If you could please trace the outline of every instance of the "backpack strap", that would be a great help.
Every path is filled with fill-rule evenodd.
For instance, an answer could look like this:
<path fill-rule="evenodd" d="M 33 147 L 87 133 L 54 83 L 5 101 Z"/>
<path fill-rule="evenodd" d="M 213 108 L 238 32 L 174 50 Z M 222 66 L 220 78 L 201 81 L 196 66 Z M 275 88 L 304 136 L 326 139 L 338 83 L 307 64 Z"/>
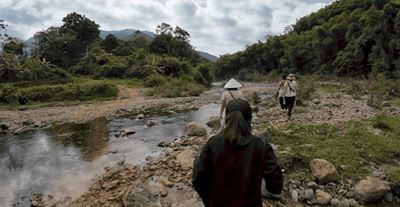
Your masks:
<path fill-rule="evenodd" d="M 235 100 L 236 99 L 233 95 L 229 89 L 228 91 L 233 99 Z"/>

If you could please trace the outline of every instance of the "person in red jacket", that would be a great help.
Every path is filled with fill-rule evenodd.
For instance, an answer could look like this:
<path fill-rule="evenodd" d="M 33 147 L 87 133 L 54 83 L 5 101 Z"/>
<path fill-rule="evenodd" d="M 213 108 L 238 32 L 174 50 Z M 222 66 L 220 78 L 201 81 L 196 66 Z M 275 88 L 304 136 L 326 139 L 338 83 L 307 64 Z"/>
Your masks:
<path fill-rule="evenodd" d="M 234 99 L 227 104 L 226 111 L 226 126 L 223 131 L 208 140 L 201 152 L 194 162 L 193 173 L 193 184 L 194 188 L 199 194 L 205 206 L 206 207 L 262 207 L 261 187 L 262 179 L 265 178 L 266 190 L 271 197 L 279 198 L 283 187 L 283 178 L 281 169 L 277 163 L 277 159 L 271 146 L 260 138 L 253 136 L 251 132 L 251 123 L 252 113 L 251 108 L 248 102 L 240 99 Z"/>

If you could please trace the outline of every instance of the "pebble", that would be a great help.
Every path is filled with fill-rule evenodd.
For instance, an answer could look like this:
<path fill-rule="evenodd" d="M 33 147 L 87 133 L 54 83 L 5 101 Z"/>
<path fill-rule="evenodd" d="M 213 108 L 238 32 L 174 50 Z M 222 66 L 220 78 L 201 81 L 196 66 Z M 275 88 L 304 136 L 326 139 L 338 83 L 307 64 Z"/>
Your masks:
<path fill-rule="evenodd" d="M 385 201 L 390 203 L 393 202 L 393 194 L 391 192 L 387 192 L 389 193 L 386 193 L 384 197 Z"/>
<path fill-rule="evenodd" d="M 291 198 L 291 200 L 294 202 L 298 202 L 299 196 L 297 191 L 293 189 L 292 188 L 290 192 Z"/>
<path fill-rule="evenodd" d="M 309 201 L 313 200 L 314 196 L 314 192 L 313 189 L 307 189 L 304 194 L 304 198 Z"/>

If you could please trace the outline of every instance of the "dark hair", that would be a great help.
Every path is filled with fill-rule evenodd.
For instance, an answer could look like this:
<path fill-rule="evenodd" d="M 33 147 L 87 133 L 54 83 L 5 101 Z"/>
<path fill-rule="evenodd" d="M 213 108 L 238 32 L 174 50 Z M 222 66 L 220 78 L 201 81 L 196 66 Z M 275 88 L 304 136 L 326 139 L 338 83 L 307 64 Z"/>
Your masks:
<path fill-rule="evenodd" d="M 244 143 L 249 135 L 251 134 L 251 121 L 252 115 L 251 108 L 248 102 L 240 99 L 235 99 L 227 103 L 226 112 L 226 118 L 225 120 L 226 126 L 223 132 L 224 132 L 225 137 L 229 144 L 234 145 Z"/>
<path fill-rule="evenodd" d="M 282 75 L 282 80 L 284 80 L 288 77 L 286 75 Z"/>

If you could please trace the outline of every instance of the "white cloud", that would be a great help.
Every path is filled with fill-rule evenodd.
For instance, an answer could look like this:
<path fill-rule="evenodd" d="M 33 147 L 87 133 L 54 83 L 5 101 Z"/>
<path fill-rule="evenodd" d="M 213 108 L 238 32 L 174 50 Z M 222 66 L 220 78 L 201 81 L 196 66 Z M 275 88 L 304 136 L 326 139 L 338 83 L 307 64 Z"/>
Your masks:
<path fill-rule="evenodd" d="M 75 0 L 2 0 L 0 7 L 0 18 L 8 22 L 10 33 L 24 39 L 28 38 L 38 31 L 43 30 L 51 26 L 61 24 L 61 19 L 69 13 L 76 12 L 83 14 L 101 25 L 101 29 L 114 30 L 129 28 L 154 31 L 157 25 L 163 22 L 186 29 L 192 35 L 191 42 L 197 49 L 209 52 L 216 55 L 235 52 L 244 49 L 246 45 L 262 39 L 268 34 L 279 34 L 287 26 L 295 23 L 296 19 L 315 11 L 329 4 L 333 0 L 232 0 L 228 1 L 214 0 L 92 0 L 85 1 Z"/>

